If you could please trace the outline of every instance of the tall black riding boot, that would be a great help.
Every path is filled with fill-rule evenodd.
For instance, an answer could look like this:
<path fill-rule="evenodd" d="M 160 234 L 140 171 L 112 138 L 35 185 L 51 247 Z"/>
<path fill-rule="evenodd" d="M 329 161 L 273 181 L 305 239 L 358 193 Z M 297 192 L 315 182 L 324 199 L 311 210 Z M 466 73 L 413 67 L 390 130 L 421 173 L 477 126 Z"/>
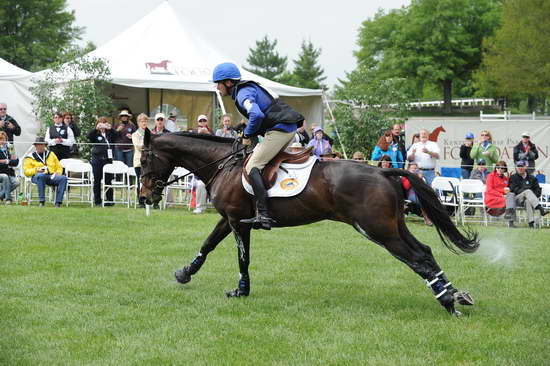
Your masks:
<path fill-rule="evenodd" d="M 247 224 L 252 224 L 254 229 L 261 229 L 270 230 L 272 225 L 275 221 L 269 217 L 267 204 L 268 196 L 259 168 L 252 168 L 249 174 L 250 182 L 254 192 L 254 196 L 256 203 L 256 216 L 252 218 L 239 220 L 241 222 Z"/>

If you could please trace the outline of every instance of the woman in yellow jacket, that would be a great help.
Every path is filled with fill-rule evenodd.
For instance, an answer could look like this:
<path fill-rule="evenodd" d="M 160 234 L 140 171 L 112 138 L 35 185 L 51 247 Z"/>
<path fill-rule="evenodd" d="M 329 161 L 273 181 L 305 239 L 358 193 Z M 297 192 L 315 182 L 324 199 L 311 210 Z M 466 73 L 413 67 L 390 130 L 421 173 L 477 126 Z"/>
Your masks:
<path fill-rule="evenodd" d="M 62 175 L 63 169 L 55 153 L 46 150 L 46 143 L 43 137 L 38 137 L 34 144 L 36 151 L 24 159 L 23 167 L 25 176 L 30 177 L 33 184 L 37 184 L 39 196 L 39 205 L 44 207 L 45 201 L 45 185 L 57 186 L 55 204 L 56 207 L 61 207 L 62 202 L 67 183 L 67 177 Z"/>

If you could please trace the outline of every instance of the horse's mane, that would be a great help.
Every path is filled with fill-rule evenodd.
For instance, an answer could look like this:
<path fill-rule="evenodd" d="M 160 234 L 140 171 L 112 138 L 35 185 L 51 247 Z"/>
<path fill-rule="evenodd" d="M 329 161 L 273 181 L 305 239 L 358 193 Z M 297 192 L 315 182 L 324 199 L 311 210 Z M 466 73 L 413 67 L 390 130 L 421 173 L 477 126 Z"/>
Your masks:
<path fill-rule="evenodd" d="M 196 138 L 211 141 L 225 143 L 232 143 L 236 140 L 234 138 L 230 138 L 217 136 L 208 134 L 201 134 L 193 132 L 176 132 L 171 134 L 174 134 L 172 135 L 180 136 Z"/>

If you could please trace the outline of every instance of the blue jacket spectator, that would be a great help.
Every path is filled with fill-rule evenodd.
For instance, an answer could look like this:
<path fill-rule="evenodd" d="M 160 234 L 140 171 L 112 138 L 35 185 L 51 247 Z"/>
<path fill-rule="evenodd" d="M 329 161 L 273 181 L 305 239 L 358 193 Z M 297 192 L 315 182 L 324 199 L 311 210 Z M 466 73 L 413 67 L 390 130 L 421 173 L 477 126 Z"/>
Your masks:
<path fill-rule="evenodd" d="M 398 144 L 394 142 L 392 134 L 388 131 L 382 136 L 380 138 L 371 155 L 371 160 L 377 161 L 380 160 L 382 156 L 386 155 L 390 157 L 392 161 L 392 168 L 403 168 L 404 164 L 404 158 L 399 148 Z"/>

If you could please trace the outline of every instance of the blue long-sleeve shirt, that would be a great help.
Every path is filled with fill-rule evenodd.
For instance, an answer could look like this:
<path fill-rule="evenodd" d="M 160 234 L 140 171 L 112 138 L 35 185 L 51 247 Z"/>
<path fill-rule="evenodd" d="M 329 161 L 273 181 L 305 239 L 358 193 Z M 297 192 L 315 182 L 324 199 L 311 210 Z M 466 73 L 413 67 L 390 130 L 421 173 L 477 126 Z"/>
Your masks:
<path fill-rule="evenodd" d="M 248 112 L 248 123 L 244 131 L 245 135 L 250 136 L 254 135 L 260 128 L 265 117 L 264 113 L 271 104 L 273 99 L 260 87 L 254 84 L 250 84 L 239 89 L 236 100 L 239 105 Z M 279 123 L 268 129 L 268 131 L 275 129 L 287 132 L 292 132 L 297 129 L 297 125 L 292 123 L 291 124 L 285 123 Z"/>
<path fill-rule="evenodd" d="M 393 144 L 389 146 L 388 151 L 384 151 L 377 145 L 374 149 L 371 156 L 371 160 L 380 160 L 383 155 L 387 155 L 391 158 L 392 162 L 392 168 L 403 168 L 404 160 L 402 155 L 398 148 L 397 144 Z"/>

